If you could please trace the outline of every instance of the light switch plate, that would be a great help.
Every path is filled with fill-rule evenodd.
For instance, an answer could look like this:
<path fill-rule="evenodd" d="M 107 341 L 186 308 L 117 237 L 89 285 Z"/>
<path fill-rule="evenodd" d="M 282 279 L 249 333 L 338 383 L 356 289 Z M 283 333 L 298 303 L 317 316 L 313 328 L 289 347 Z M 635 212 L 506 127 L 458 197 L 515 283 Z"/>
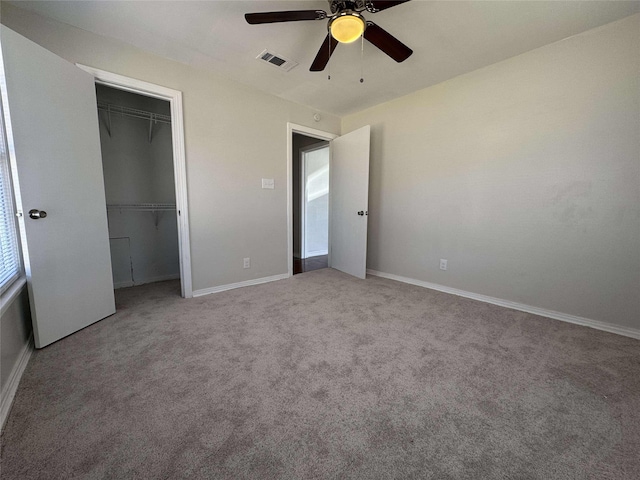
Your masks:
<path fill-rule="evenodd" d="M 262 181 L 262 188 L 265 189 L 274 189 L 274 179 L 267 179 L 263 178 Z"/>

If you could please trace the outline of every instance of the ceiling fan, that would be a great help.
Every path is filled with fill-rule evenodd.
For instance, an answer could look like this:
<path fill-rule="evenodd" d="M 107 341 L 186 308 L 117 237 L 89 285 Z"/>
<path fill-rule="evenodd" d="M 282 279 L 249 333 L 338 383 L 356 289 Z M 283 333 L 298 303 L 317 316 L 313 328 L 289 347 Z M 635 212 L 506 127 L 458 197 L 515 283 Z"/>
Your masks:
<path fill-rule="evenodd" d="M 371 21 L 365 19 L 361 12 L 375 13 L 409 1 L 409 0 L 390 1 L 374 0 L 329 0 L 331 15 L 322 10 L 307 10 L 249 13 L 245 14 L 246 21 L 251 25 L 284 22 L 328 19 L 328 33 L 311 66 L 309 71 L 322 71 L 326 66 L 333 52 L 339 43 L 352 43 L 362 36 L 397 62 L 401 62 L 407 59 L 413 52 L 412 50 L 386 31 Z"/>

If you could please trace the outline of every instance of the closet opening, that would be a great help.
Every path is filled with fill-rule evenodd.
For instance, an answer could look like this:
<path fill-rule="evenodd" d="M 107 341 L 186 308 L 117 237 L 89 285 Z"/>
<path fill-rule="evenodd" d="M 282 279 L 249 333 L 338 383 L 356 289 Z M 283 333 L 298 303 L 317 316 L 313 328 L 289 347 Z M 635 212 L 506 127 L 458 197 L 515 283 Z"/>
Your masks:
<path fill-rule="evenodd" d="M 156 282 L 181 279 L 178 210 L 176 206 L 176 184 L 174 170 L 171 105 L 169 101 L 115 88 L 101 84 L 96 84 L 96 92 L 100 134 L 113 279 L 115 289 Z M 176 294 L 181 294 L 181 284 L 175 281 Z"/>

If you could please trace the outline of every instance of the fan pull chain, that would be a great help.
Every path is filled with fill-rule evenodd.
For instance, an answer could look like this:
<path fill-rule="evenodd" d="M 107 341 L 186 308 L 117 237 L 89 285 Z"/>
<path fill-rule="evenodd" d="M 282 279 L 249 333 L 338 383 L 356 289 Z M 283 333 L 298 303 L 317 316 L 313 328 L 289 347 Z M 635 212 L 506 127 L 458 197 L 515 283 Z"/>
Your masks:
<path fill-rule="evenodd" d="M 363 66 L 364 62 L 363 58 L 364 54 L 364 37 L 365 36 L 361 35 L 361 72 L 360 83 L 362 83 L 364 82 L 363 73 Z"/>
<path fill-rule="evenodd" d="M 328 37 L 329 40 L 328 45 L 328 55 L 329 55 L 327 63 L 328 69 L 328 80 L 332 79 L 331 78 L 331 74 L 330 69 L 331 69 L 330 65 L 331 51 L 331 37 Z"/>

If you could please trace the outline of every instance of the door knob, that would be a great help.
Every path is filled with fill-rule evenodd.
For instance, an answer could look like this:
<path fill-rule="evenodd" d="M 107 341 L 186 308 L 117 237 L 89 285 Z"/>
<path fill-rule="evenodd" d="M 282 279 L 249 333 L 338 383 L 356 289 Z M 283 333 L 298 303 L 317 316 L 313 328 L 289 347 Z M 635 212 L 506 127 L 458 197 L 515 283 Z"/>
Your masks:
<path fill-rule="evenodd" d="M 359 215 L 360 216 L 364 216 L 364 211 L 360 211 L 356 213 Z"/>
<path fill-rule="evenodd" d="M 47 214 L 45 211 L 37 210 L 38 209 L 33 209 L 29 211 L 29 218 L 38 220 L 36 219 L 46 218 Z"/>

